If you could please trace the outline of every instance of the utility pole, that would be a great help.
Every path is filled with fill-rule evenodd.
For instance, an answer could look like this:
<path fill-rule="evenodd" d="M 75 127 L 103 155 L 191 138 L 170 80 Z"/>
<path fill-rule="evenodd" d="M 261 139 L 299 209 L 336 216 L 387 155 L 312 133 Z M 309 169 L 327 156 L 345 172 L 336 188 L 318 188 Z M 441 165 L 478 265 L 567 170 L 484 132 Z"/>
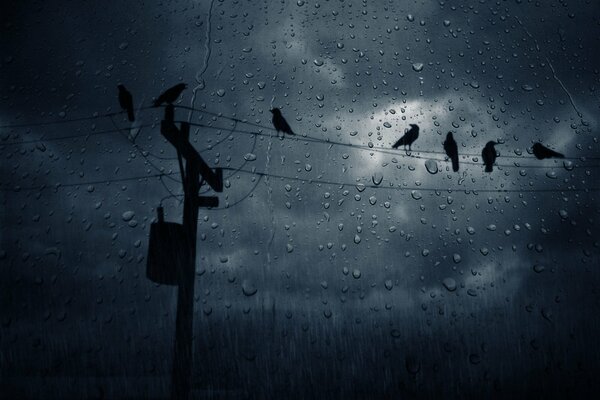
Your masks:
<path fill-rule="evenodd" d="M 219 203 L 218 197 L 212 196 L 206 197 L 197 195 L 202 184 L 201 179 L 210 185 L 215 192 L 222 192 L 223 188 L 222 170 L 218 168 L 213 171 L 189 142 L 189 124 L 184 122 L 178 129 L 174 121 L 174 106 L 170 103 L 165 110 L 165 118 L 161 124 L 161 134 L 176 148 L 181 172 L 184 192 L 183 231 L 189 255 L 185 264 L 177 266 L 177 275 L 178 291 L 175 338 L 172 377 L 171 400 L 190 399 L 192 384 L 192 364 L 193 359 L 192 350 L 194 299 L 195 271 L 198 212 L 198 207 L 217 207 Z M 184 170 L 182 158 L 186 161 Z"/>

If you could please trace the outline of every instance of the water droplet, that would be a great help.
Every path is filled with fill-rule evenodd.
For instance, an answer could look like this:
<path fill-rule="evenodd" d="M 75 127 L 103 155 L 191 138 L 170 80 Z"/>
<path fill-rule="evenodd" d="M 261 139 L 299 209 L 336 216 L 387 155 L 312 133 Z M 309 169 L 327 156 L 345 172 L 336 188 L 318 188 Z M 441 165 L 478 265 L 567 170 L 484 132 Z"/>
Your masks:
<path fill-rule="evenodd" d="M 393 284 L 392 280 L 386 280 L 384 284 L 385 288 L 388 290 L 392 290 L 393 286 Z"/>
<path fill-rule="evenodd" d="M 313 61 L 314 65 L 318 66 L 322 66 L 324 63 L 324 61 L 320 59 L 316 59 Z"/>
<path fill-rule="evenodd" d="M 387 121 L 383 123 L 383 126 L 386 128 L 390 128 L 393 126 L 388 122 Z"/>
<path fill-rule="evenodd" d="M 548 171 L 546 174 L 547 177 L 551 179 L 556 179 L 557 177 L 557 173 L 554 171 Z"/>
<path fill-rule="evenodd" d="M 416 200 L 420 200 L 422 197 L 421 193 L 419 191 L 415 190 L 414 189 L 411 193 L 412 198 Z"/>
<path fill-rule="evenodd" d="M 221 89 L 223 88 L 219 89 L 218 89 L 216 93 L 219 97 L 223 97 L 224 96 L 226 92 L 225 93 L 225 89 Z"/>
<path fill-rule="evenodd" d="M 257 156 L 255 154 L 251 153 L 246 153 L 248 154 L 244 155 L 244 160 L 249 161 L 253 161 L 257 159 Z"/>
<path fill-rule="evenodd" d="M 566 210 L 562 209 L 560 210 L 559 211 L 559 216 L 563 219 L 567 219 L 568 217 L 568 212 Z"/>
<path fill-rule="evenodd" d="M 436 161 L 430 159 L 425 162 L 425 166 L 427 170 L 430 174 L 436 174 L 438 171 L 438 166 Z"/>
<path fill-rule="evenodd" d="M 566 160 L 562 162 L 564 167 L 567 171 L 572 171 L 574 169 L 574 165 L 572 161 Z"/>
<path fill-rule="evenodd" d="M 242 284 L 242 288 L 243 294 L 249 297 L 253 296 L 257 293 L 257 289 L 254 285 L 254 284 L 247 280 L 244 280 Z"/>
<path fill-rule="evenodd" d="M 453 255 L 453 259 L 454 263 L 460 263 L 462 259 L 460 255 L 458 253 L 454 253 Z"/>
<path fill-rule="evenodd" d="M 470 355 L 469 356 L 469 362 L 474 365 L 478 365 L 481 361 L 481 359 L 479 355 L 477 354 L 472 354 Z"/>
<path fill-rule="evenodd" d="M 424 64 L 422 63 L 413 63 L 412 65 L 412 69 L 416 72 L 421 72 L 423 70 Z"/>
<path fill-rule="evenodd" d="M 127 222 L 131 220 L 132 220 L 135 215 L 134 211 L 125 211 L 122 215 L 122 217 L 123 221 Z"/>
<path fill-rule="evenodd" d="M 405 365 L 407 370 L 410 374 L 415 375 L 420 371 L 420 363 L 413 357 L 407 357 L 405 361 Z"/>
<path fill-rule="evenodd" d="M 453 278 L 447 277 L 448 278 L 444 278 L 442 282 L 444 287 L 449 291 L 452 292 L 456 290 L 457 286 L 456 282 Z"/>
<path fill-rule="evenodd" d="M 383 180 L 383 174 L 379 172 L 375 172 L 372 176 L 372 182 L 376 185 L 380 185 Z"/>
<path fill-rule="evenodd" d="M 361 271 L 359 269 L 355 269 L 352 271 L 352 275 L 355 279 L 359 279 L 361 276 Z"/>
<path fill-rule="evenodd" d="M 541 265 L 535 264 L 533 267 L 534 272 L 539 273 L 543 272 L 545 269 L 545 267 Z"/>

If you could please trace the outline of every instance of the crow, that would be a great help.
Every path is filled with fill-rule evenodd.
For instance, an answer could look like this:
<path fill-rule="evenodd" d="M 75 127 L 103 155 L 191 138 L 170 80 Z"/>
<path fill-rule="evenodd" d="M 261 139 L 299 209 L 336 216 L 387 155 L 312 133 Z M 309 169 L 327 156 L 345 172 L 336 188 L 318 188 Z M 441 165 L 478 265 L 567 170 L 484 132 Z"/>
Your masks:
<path fill-rule="evenodd" d="M 129 121 L 133 122 L 135 120 L 134 116 L 133 99 L 131 93 L 126 89 L 124 85 L 120 84 L 118 86 L 119 93 L 118 96 L 120 107 L 127 112 L 128 117 Z"/>
<path fill-rule="evenodd" d="M 482 151 L 482 159 L 485 165 L 485 172 L 493 172 L 493 165 L 497 157 L 495 148 L 493 147 L 499 143 L 493 141 L 489 141 L 486 145 Z"/>
<path fill-rule="evenodd" d="M 271 111 L 272 115 L 273 113 L 272 122 L 277 132 L 279 133 L 280 131 L 291 135 L 294 135 L 294 133 L 289 125 L 283 116 L 282 117 L 281 110 L 278 108 L 273 108 Z"/>
<path fill-rule="evenodd" d="M 180 83 L 168 89 L 159 96 L 154 102 L 154 107 L 158 107 L 164 103 L 171 104 L 176 101 L 181 94 L 184 89 L 187 88 L 187 85 L 183 83 Z"/>
<path fill-rule="evenodd" d="M 406 147 L 407 145 L 411 151 L 411 145 L 415 142 L 419 135 L 419 129 L 418 125 L 414 124 L 410 124 L 411 128 L 392 146 L 395 149 L 402 145 L 403 145 L 406 151 Z"/>
<path fill-rule="evenodd" d="M 456 172 L 459 170 L 459 164 L 457 144 L 453 137 L 452 131 L 447 133 L 446 139 L 443 144 L 443 146 L 447 156 L 451 159 L 453 171 Z"/>
<path fill-rule="evenodd" d="M 540 143 L 536 142 L 532 147 L 533 153 L 537 159 L 541 159 L 540 160 L 548 158 L 564 158 L 564 155 L 560 153 L 554 151 L 544 146 Z"/>

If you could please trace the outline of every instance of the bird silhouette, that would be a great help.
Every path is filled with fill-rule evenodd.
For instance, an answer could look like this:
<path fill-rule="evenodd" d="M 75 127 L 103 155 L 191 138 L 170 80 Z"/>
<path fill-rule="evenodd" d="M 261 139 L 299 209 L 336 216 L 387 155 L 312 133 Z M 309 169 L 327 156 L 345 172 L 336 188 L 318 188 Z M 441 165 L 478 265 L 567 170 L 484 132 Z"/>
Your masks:
<path fill-rule="evenodd" d="M 494 146 L 499 143 L 492 141 L 487 142 L 487 143 L 482 151 L 482 159 L 485 165 L 485 172 L 493 172 L 493 165 L 497 157 L 495 148 Z"/>
<path fill-rule="evenodd" d="M 128 118 L 132 123 L 135 119 L 134 115 L 133 100 L 131 93 L 126 89 L 124 85 L 120 84 L 118 86 L 119 93 L 118 96 L 120 107 L 127 112 Z"/>
<path fill-rule="evenodd" d="M 534 156 L 538 159 L 543 160 L 541 159 L 552 158 L 564 158 L 564 155 L 555 151 L 552 150 L 544 146 L 541 143 L 537 142 L 535 142 L 532 148 Z"/>
<path fill-rule="evenodd" d="M 459 170 L 458 150 L 456 141 L 453 138 L 452 132 L 448 132 L 446 138 L 446 139 L 443 143 L 443 145 L 446 155 L 451 159 L 453 171 L 456 172 Z"/>
<path fill-rule="evenodd" d="M 272 122 L 277 132 L 283 132 L 292 135 L 294 135 L 294 133 L 289 125 L 283 116 L 282 117 L 281 110 L 278 108 L 273 108 L 271 111 L 272 115 L 273 113 Z"/>
<path fill-rule="evenodd" d="M 392 146 L 395 149 L 402 145 L 403 145 L 406 151 L 406 147 L 407 145 L 411 151 L 411 145 L 415 142 L 419 135 L 419 126 L 415 124 L 410 124 L 411 128 Z"/>
<path fill-rule="evenodd" d="M 168 89 L 161 94 L 154 102 L 154 107 L 158 107 L 164 103 L 171 104 L 176 101 L 183 91 L 188 86 L 184 83 L 180 83 Z"/>

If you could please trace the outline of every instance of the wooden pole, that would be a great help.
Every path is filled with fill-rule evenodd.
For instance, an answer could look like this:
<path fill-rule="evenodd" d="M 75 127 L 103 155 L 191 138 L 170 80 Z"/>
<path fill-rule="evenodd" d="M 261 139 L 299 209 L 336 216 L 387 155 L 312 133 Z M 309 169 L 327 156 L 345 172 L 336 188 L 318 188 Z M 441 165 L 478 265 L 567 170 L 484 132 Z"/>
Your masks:
<path fill-rule="evenodd" d="M 211 170 L 189 142 L 189 124 L 183 122 L 179 130 L 174 124 L 174 109 L 173 105 L 167 105 L 165 112 L 165 119 L 161 125 L 161 134 L 177 149 L 179 164 L 182 169 L 182 179 L 184 190 L 184 206 L 182 223 L 189 257 L 186 257 L 187 263 L 178 267 L 177 272 L 178 291 L 176 319 L 175 339 L 172 375 L 171 400 L 187 400 L 191 399 L 193 356 L 192 351 L 195 273 L 197 230 L 199 207 L 217 207 L 219 203 L 217 197 L 199 197 L 198 193 L 201 185 L 200 176 L 217 192 L 221 192 L 223 188 L 222 169 Z M 184 174 L 182 166 L 182 156 L 186 161 Z"/>
<path fill-rule="evenodd" d="M 199 187 L 199 171 L 194 162 L 187 160 L 185 168 L 184 187 L 184 196 L 183 225 L 189 253 L 188 263 L 179 269 L 177 306 L 174 355 L 173 362 L 171 399 L 190 399 L 192 384 L 192 356 L 193 320 L 195 277 L 196 249 L 198 210 L 196 203 Z"/>

